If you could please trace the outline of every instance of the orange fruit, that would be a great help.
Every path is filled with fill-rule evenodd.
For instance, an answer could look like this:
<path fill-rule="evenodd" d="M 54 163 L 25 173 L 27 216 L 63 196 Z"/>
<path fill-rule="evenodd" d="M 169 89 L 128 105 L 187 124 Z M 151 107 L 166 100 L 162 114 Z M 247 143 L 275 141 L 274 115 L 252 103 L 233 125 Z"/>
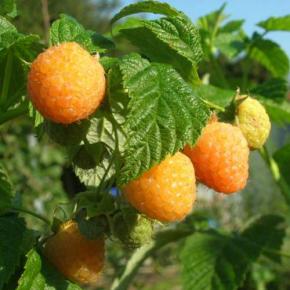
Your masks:
<path fill-rule="evenodd" d="M 204 129 L 196 144 L 193 148 L 186 146 L 184 152 L 191 160 L 195 169 L 197 179 L 209 187 L 219 192 L 228 193 L 236 192 L 242 190 L 246 185 L 248 177 L 248 166 L 249 150 L 247 142 L 240 129 L 230 124 L 219 122 L 214 122 L 207 125 Z"/>
<path fill-rule="evenodd" d="M 86 118 L 93 113 L 100 104 L 104 97 L 106 88 L 106 83 L 104 70 L 102 66 L 95 57 L 92 56 L 78 44 L 74 42 L 68 42 L 59 45 L 51 47 L 39 55 L 32 64 L 28 77 L 28 92 L 31 100 L 36 109 L 45 117 L 56 123 L 69 124 Z"/>
<path fill-rule="evenodd" d="M 137 179 L 130 182 L 123 188 L 124 194 L 130 204 L 142 213 L 153 219 L 166 222 L 182 220 L 192 209 L 193 204 L 195 200 L 195 194 L 196 190 L 195 181 L 194 169 L 189 158 L 181 153 L 176 153 L 175 155 L 168 157 L 158 165 L 152 168 Z"/>
<path fill-rule="evenodd" d="M 78 228 L 78 224 L 74 221 L 70 220 L 63 224 L 62 224 L 58 232 L 52 237 L 47 240 L 44 249 L 44 254 L 53 265 L 67 278 L 75 282 L 82 284 L 89 284 L 93 285 L 97 282 L 104 264 L 105 257 L 104 243 L 104 239 L 100 238 L 95 240 L 88 240 L 81 234 Z"/>

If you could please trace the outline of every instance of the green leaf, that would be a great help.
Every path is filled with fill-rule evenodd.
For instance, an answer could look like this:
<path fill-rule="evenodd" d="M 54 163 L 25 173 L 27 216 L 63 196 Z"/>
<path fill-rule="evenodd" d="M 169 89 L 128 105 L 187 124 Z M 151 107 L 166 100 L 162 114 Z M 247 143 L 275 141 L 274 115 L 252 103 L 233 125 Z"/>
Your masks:
<path fill-rule="evenodd" d="M 149 64 L 136 55 L 123 58 L 121 65 L 120 65 L 124 80 L 124 87 L 128 92 L 130 99 L 128 107 L 129 111 L 125 124 L 125 128 L 127 139 L 125 146 L 124 159 L 124 165 L 120 173 L 119 183 L 124 184 L 138 177 L 153 166 L 159 163 L 169 154 L 171 155 L 180 150 L 187 144 L 194 144 L 199 136 L 202 129 L 205 125 L 209 116 L 209 111 L 202 101 L 196 96 L 189 85 L 181 78 L 177 72 L 168 65 L 160 64 Z M 132 61 L 134 57 L 136 72 L 134 75 L 132 69 Z"/>
<path fill-rule="evenodd" d="M 245 251 L 240 248 L 238 244 L 233 241 L 231 237 L 222 236 L 217 234 L 200 234 L 198 233 L 186 239 L 185 245 L 181 253 L 181 259 L 183 267 L 182 271 L 183 281 L 183 289 L 188 290 L 198 290 L 202 289 L 213 290 L 228 290 L 237 289 L 242 283 L 245 274 L 250 264 L 250 258 Z"/>
<path fill-rule="evenodd" d="M 239 20 L 235 20 L 227 22 L 221 29 L 220 27 L 220 32 L 223 33 L 232 33 L 240 30 L 245 21 L 246 20 L 241 19 Z"/>
<path fill-rule="evenodd" d="M 0 3 L 0 15 L 7 16 L 11 18 L 13 18 L 17 16 L 17 13 L 16 4 L 15 0 L 1 0 Z"/>
<path fill-rule="evenodd" d="M 62 14 L 60 19 L 55 21 L 52 25 L 50 29 L 50 42 L 53 46 L 63 42 L 77 42 L 80 44 L 91 53 L 101 52 L 105 52 L 109 49 L 114 48 L 114 43 L 105 37 L 94 32 L 89 30 L 87 30 L 72 17 Z"/>
<path fill-rule="evenodd" d="M 113 65 L 117 63 L 118 59 L 116 58 L 110 57 L 104 56 L 106 57 L 102 57 L 100 60 L 100 64 L 101 63 L 105 70 L 106 71 L 108 71 Z"/>
<path fill-rule="evenodd" d="M 17 32 L 17 30 L 15 26 L 5 18 L 1 16 L 0 17 L 0 35 L 6 32 L 12 31 Z"/>
<path fill-rule="evenodd" d="M 8 216 L 4 216 L 0 217 L 0 270 L 0 290 L 3 286 L 9 279 L 14 273 L 20 261 L 24 249 L 23 244 L 26 238 L 26 229 L 25 225 L 24 220 L 13 215 Z"/>
<path fill-rule="evenodd" d="M 3 166 L 0 162 L 0 213 L 2 213 L 10 206 L 11 206 L 13 196 L 14 196 L 12 187 L 9 179 L 8 178 L 6 171 L 5 171 Z"/>
<path fill-rule="evenodd" d="M 27 255 L 26 254 L 27 259 L 26 263 L 24 267 L 24 271 L 21 276 L 18 282 L 18 286 L 16 290 L 24 290 L 33 289 L 31 285 L 40 287 L 39 283 L 35 282 L 35 280 L 37 277 L 41 269 L 41 261 L 40 257 L 37 252 L 33 249 L 29 251 Z"/>
<path fill-rule="evenodd" d="M 232 58 L 237 57 L 239 53 L 240 53 L 244 50 L 245 46 L 242 35 L 234 33 L 219 33 L 214 40 L 214 46 L 218 49 L 219 49 L 221 53 L 230 58 Z"/>
<path fill-rule="evenodd" d="M 27 73 L 29 68 L 27 64 L 34 59 L 41 49 L 42 47 L 39 43 L 39 37 L 34 35 L 25 35 L 18 33 L 15 27 L 9 22 L 0 16 L 0 89 L 0 104 L 1 108 L 5 113 L 11 107 L 17 104 L 22 96 L 26 94 Z"/>
<path fill-rule="evenodd" d="M 219 106 L 224 107 L 228 106 L 232 100 L 236 93 L 232 90 L 228 90 L 220 88 L 210 85 L 198 85 L 193 87 L 193 90 L 196 95 L 205 100 L 207 100 Z"/>
<path fill-rule="evenodd" d="M 166 63 L 170 64 L 179 71 L 179 72 L 186 80 L 190 80 L 197 78 L 196 73 L 196 68 L 202 57 L 202 52 L 199 33 L 197 28 L 189 20 L 184 17 L 169 17 L 158 20 L 150 21 L 142 20 L 139 26 L 128 29 L 123 29 L 120 31 L 131 43 L 139 48 L 141 52 L 153 61 Z"/>
<path fill-rule="evenodd" d="M 278 44 L 270 40 L 266 39 L 259 38 L 254 40 L 252 44 L 252 48 L 249 57 L 258 62 L 271 72 L 274 77 L 282 77 L 286 76 L 289 72 L 289 60 L 287 54 L 282 50 Z"/>
<path fill-rule="evenodd" d="M 27 255 L 27 260 L 25 265 L 24 270 L 20 279 L 18 282 L 18 286 L 16 290 L 35 290 L 33 289 L 42 290 L 81 290 L 81 288 L 75 284 L 72 283 L 66 280 L 43 258 L 36 252 L 33 248 Z"/>
<path fill-rule="evenodd" d="M 274 153 L 273 157 L 277 163 L 281 174 L 286 182 L 290 185 L 290 172 L 289 168 L 290 160 L 290 144 L 287 144 L 281 148 Z"/>
<path fill-rule="evenodd" d="M 264 21 L 259 22 L 257 25 L 263 28 L 268 31 L 290 31 L 290 15 L 285 15 L 287 16 L 279 17 L 271 17 Z"/>
<path fill-rule="evenodd" d="M 183 281 L 184 289 L 197 290 L 203 289 L 214 290 L 228 290 L 237 289 L 242 286 L 246 273 L 253 262 L 257 260 L 260 255 L 267 250 L 280 248 L 285 231 L 280 229 L 281 225 L 284 221 L 281 217 L 270 215 L 257 219 L 246 228 L 241 234 L 223 235 L 213 231 L 205 233 L 200 233 L 194 234 L 187 239 L 181 253 L 181 259 L 183 266 Z"/>
<path fill-rule="evenodd" d="M 250 88 L 250 93 L 253 94 L 259 95 L 277 101 L 282 101 L 284 100 L 288 90 L 287 81 L 284 79 L 277 78 L 273 78 L 251 89 Z"/>
<path fill-rule="evenodd" d="M 264 92 L 265 97 L 257 94 L 256 96 L 263 105 L 264 105 L 271 120 L 279 124 L 290 124 L 290 105 L 288 101 L 281 101 L 280 97 L 282 97 L 282 81 L 277 79 L 273 79 L 257 87 L 257 91 Z M 219 88 L 211 85 L 199 85 L 193 87 L 193 91 L 201 98 L 221 107 L 225 108 L 230 105 L 231 101 L 236 94 L 236 92 L 232 90 L 228 90 Z M 251 93 L 256 92 L 256 89 L 254 89 L 249 92 Z M 270 97 L 276 96 L 277 99 L 270 99 Z"/>
<path fill-rule="evenodd" d="M 226 6 L 225 2 L 219 9 L 208 14 L 199 18 L 197 22 L 199 27 L 204 30 L 209 32 L 210 35 L 214 37 L 216 35 L 214 35 L 218 30 L 220 28 L 221 24 L 227 17 L 228 16 L 224 14 L 224 10 Z"/>
<path fill-rule="evenodd" d="M 182 13 L 178 11 L 170 6 L 166 3 L 164 3 L 156 1 L 142 1 L 137 3 L 131 4 L 125 7 L 112 18 L 111 23 L 113 23 L 122 18 L 126 16 L 127 16 L 138 13 L 149 13 L 160 14 L 168 16 L 177 16 L 181 14 Z"/>

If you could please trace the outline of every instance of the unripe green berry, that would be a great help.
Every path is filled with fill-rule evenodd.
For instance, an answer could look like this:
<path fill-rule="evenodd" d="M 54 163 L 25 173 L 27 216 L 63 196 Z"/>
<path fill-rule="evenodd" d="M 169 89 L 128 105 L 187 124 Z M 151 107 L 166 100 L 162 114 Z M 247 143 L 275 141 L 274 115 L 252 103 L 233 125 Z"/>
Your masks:
<path fill-rule="evenodd" d="M 122 209 L 122 212 L 116 215 L 114 219 L 114 236 L 118 238 L 122 242 L 126 248 L 133 249 L 140 247 L 148 243 L 152 240 L 153 232 L 153 222 L 149 219 L 143 215 L 138 213 L 134 210 L 130 208 Z"/>

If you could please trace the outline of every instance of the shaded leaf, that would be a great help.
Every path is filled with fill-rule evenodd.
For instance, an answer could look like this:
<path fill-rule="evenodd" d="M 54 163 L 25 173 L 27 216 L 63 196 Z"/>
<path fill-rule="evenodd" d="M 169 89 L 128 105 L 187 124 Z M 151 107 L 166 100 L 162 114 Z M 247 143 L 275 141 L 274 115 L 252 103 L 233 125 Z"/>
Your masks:
<path fill-rule="evenodd" d="M 26 238 L 25 234 L 26 230 L 24 220 L 15 216 L 2 216 L 0 219 L 0 270 L 0 290 L 3 286 L 9 279 L 14 273 L 19 263 L 24 250 L 23 243 Z"/>
<path fill-rule="evenodd" d="M 254 40 L 251 51 L 249 57 L 258 62 L 270 71 L 274 77 L 283 77 L 288 74 L 289 70 L 289 61 L 288 57 L 285 52 L 281 49 L 279 45 L 271 40 L 259 38 L 259 39 Z"/>
<path fill-rule="evenodd" d="M 0 213 L 1 213 L 6 210 L 9 206 L 11 206 L 13 195 L 13 190 L 9 179 L 8 178 L 6 171 L 5 171 L 3 166 L 0 162 Z"/>
<path fill-rule="evenodd" d="M 264 97 L 278 101 L 280 101 L 284 100 L 288 90 L 287 83 L 288 82 L 284 79 L 277 78 L 273 78 L 251 89 L 250 88 L 250 93 L 260 95 Z"/>

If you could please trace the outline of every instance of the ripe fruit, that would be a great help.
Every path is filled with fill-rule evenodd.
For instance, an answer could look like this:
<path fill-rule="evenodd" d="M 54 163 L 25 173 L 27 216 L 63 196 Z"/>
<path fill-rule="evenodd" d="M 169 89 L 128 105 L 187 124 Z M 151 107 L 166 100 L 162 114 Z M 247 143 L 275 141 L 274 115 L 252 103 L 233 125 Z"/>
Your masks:
<path fill-rule="evenodd" d="M 148 243 L 152 240 L 153 230 L 153 222 L 147 218 L 143 215 L 138 213 L 131 208 L 127 208 L 122 210 L 122 212 L 118 214 L 114 217 L 114 234 L 124 245 L 126 247 L 130 249 L 134 249 L 142 246 Z"/>
<path fill-rule="evenodd" d="M 162 221 L 176 221 L 181 220 L 191 211 L 195 198 L 195 190 L 196 192 L 194 169 L 188 157 L 181 153 L 176 153 L 175 155 L 168 157 L 158 165 L 152 168 L 137 179 L 130 182 L 124 188 L 124 193 L 126 198 L 130 204 L 141 212 L 147 215 L 148 217 Z"/>
<path fill-rule="evenodd" d="M 104 239 L 100 238 L 95 240 L 88 240 L 81 234 L 78 228 L 78 224 L 74 221 L 70 220 L 62 225 L 57 233 L 46 242 L 44 250 L 45 255 L 52 264 L 67 278 L 75 282 L 82 284 L 95 284 L 99 277 L 99 274 L 103 267 L 104 263 Z"/>
<path fill-rule="evenodd" d="M 262 147 L 266 141 L 269 135 L 271 127 L 271 123 L 270 122 L 269 117 L 265 109 L 260 102 L 250 97 L 244 96 L 239 97 L 242 98 L 248 97 L 241 102 L 237 109 L 236 124 L 241 130 L 248 142 L 249 147 L 253 149 L 258 149 Z"/>
<path fill-rule="evenodd" d="M 32 64 L 28 78 L 28 90 L 32 103 L 43 116 L 57 123 L 69 124 L 79 120 L 84 119 L 94 112 L 101 102 L 105 93 L 105 82 L 104 70 L 102 66 L 95 57 L 92 56 L 78 44 L 74 42 L 68 42 L 60 45 L 48 48 L 45 52 L 41 53 Z"/>
<path fill-rule="evenodd" d="M 184 153 L 192 160 L 196 173 L 197 179 L 198 179 L 209 187 L 219 192 L 228 193 L 232 193 L 243 189 L 246 184 L 248 176 L 248 163 L 249 151 L 247 142 L 240 129 L 229 124 L 219 122 L 215 122 L 207 125 L 204 129 L 196 144 L 193 148 L 186 146 Z"/>

